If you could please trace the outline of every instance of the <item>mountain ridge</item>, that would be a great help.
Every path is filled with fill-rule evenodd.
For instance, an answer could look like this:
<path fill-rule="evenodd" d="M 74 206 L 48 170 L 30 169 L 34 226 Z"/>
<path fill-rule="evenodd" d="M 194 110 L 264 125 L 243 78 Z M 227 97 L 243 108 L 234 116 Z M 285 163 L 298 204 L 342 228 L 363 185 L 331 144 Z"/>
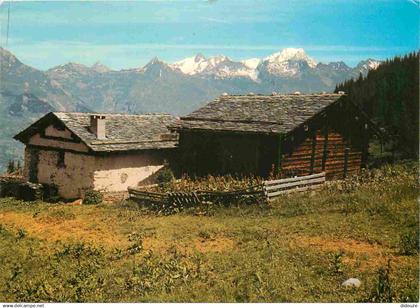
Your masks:
<path fill-rule="evenodd" d="M 258 80 L 259 71 L 261 68 L 267 70 L 270 74 L 285 77 L 292 77 L 298 74 L 299 67 L 305 67 L 305 62 L 310 69 L 316 70 L 318 66 L 327 65 L 333 69 L 341 65 L 354 71 L 358 70 L 364 74 L 370 69 L 376 69 L 381 61 L 370 58 L 360 61 L 355 67 L 350 67 L 342 61 L 324 63 L 316 61 L 307 55 L 303 48 L 287 48 L 262 58 L 253 58 L 240 60 L 236 61 L 225 55 L 219 55 L 206 57 L 201 53 L 170 63 L 165 62 L 157 57 L 153 58 L 143 66 L 116 70 L 111 69 L 104 65 L 97 62 L 90 67 L 85 65 L 71 62 L 51 68 L 45 71 L 47 74 L 60 68 L 71 67 L 75 68 L 78 67 L 80 71 L 92 70 L 99 73 L 118 72 L 143 72 L 147 66 L 157 61 L 167 66 L 175 71 L 179 71 L 186 75 L 195 76 L 210 76 L 222 78 L 239 77 L 247 77 L 253 80 Z"/>
<path fill-rule="evenodd" d="M 168 64 L 156 57 L 152 59 L 144 66 L 130 69 L 113 70 L 100 63 L 96 63 L 91 66 L 71 62 L 42 71 L 24 64 L 9 51 L 0 48 L 1 77 L 0 92 L 0 169 L 4 169 L 8 160 L 22 155 L 22 146 L 11 139 L 13 135 L 47 112 L 54 111 L 83 111 L 131 113 L 162 112 L 178 115 L 187 114 L 224 93 L 234 94 L 259 93 L 291 93 L 298 91 L 304 93 L 330 91 L 340 82 L 366 74 L 371 69 L 375 69 L 380 61 L 369 59 L 362 61 L 354 69 L 341 62 L 332 62 L 325 64 L 318 62 L 306 55 L 303 49 L 291 49 L 272 54 L 264 58 L 254 58 L 237 61 L 223 55 L 207 57 L 201 54 Z"/>

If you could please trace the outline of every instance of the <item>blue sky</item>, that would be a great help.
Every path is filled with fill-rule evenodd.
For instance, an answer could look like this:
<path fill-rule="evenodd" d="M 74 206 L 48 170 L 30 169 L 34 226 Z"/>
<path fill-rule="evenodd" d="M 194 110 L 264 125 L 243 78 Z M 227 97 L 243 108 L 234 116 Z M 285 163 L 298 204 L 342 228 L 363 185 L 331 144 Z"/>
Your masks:
<path fill-rule="evenodd" d="M 140 1 L 12 1 L 10 7 L 10 18 L 9 39 L 6 47 L 7 3 L 0 5 L 0 45 L 10 50 L 25 63 L 44 70 L 70 61 L 91 65 L 98 61 L 115 69 L 144 66 L 154 55 L 168 62 L 173 62 L 200 52 L 207 56 L 223 54 L 236 60 L 257 57 L 264 57 L 285 47 L 303 47 L 308 55 L 322 62 L 341 60 L 352 66 L 369 57 L 379 59 L 400 55 L 418 49 L 419 31 L 419 10 L 415 0 L 290 0 L 286 1 L 254 0 L 150 0 Z"/>

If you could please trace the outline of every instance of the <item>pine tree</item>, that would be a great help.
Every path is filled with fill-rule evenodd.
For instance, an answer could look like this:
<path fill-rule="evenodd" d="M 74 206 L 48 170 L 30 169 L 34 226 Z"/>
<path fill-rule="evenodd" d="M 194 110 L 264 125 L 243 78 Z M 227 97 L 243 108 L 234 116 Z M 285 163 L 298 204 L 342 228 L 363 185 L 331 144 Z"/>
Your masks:
<path fill-rule="evenodd" d="M 14 160 L 9 160 L 8 164 L 7 171 L 9 174 L 14 172 L 16 170 L 15 165 L 15 164 Z"/>
<path fill-rule="evenodd" d="M 372 70 L 364 77 L 360 75 L 356 80 L 348 80 L 343 83 L 337 85 L 335 91 L 344 91 L 348 94 L 350 99 L 355 103 L 371 117 L 377 125 L 384 128 L 390 144 L 394 145 L 395 151 L 400 157 L 409 158 L 418 158 L 419 132 L 419 52 L 413 52 L 401 57 L 396 57 L 392 59 L 388 59 L 379 66 L 376 70 Z"/>

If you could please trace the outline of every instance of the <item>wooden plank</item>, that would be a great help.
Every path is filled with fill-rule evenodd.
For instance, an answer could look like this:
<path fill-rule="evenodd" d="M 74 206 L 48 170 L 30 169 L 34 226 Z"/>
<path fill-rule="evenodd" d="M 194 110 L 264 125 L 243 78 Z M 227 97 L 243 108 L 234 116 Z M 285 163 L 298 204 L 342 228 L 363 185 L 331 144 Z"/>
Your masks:
<path fill-rule="evenodd" d="M 284 166 L 306 166 L 304 167 L 309 169 L 308 170 L 310 169 L 311 165 L 309 161 L 300 159 L 298 160 L 291 160 L 284 163 Z M 314 160 L 314 164 L 315 164 L 319 161 L 320 162 L 318 158 L 319 158 L 318 156 L 317 159 Z"/>
<path fill-rule="evenodd" d="M 325 181 L 325 177 L 319 177 L 321 178 L 316 178 L 312 179 L 304 180 L 293 182 L 277 184 L 277 185 L 266 186 L 265 189 L 266 191 L 270 191 L 275 190 L 282 189 L 294 186 L 298 186 L 307 185 L 314 183 L 318 183 L 324 181 Z"/>
<path fill-rule="evenodd" d="M 304 176 L 296 177 L 292 178 L 288 178 L 276 180 L 266 181 L 263 182 L 265 186 L 277 185 L 278 184 L 294 182 L 306 180 L 316 178 L 320 178 L 325 176 L 325 173 L 317 173 L 319 174 L 315 174 Z"/>
<path fill-rule="evenodd" d="M 266 181 L 263 182 L 264 185 L 273 185 L 277 184 L 293 182 L 297 181 L 310 179 L 315 178 L 317 178 L 325 176 L 325 173 L 317 173 L 319 174 L 314 174 L 300 177 L 290 178 L 276 180 Z"/>
<path fill-rule="evenodd" d="M 153 198 L 158 198 L 163 196 L 160 195 L 156 195 L 144 193 L 138 192 L 129 192 L 130 195 L 141 196 Z"/>
<path fill-rule="evenodd" d="M 286 160 L 284 161 L 284 165 L 307 165 L 309 168 L 310 164 L 310 161 L 309 163 L 310 156 L 307 156 L 303 158 L 296 158 L 292 160 Z"/>
<path fill-rule="evenodd" d="M 155 196 L 164 196 L 165 194 L 163 193 L 153 192 L 142 190 L 137 189 L 129 187 L 128 190 L 129 193 L 133 193 L 146 195 Z"/>
<path fill-rule="evenodd" d="M 287 161 L 299 159 L 306 159 L 310 156 L 312 152 L 308 151 L 306 153 L 300 154 L 295 154 L 291 156 L 284 156 L 284 161 Z M 335 155 L 339 155 L 344 157 L 345 151 L 345 149 L 343 145 L 340 149 L 330 149 L 330 153 Z M 354 155 L 352 156 L 358 155 L 362 155 L 362 153 L 358 151 L 349 151 L 349 155 Z M 317 154 L 319 154 L 323 155 L 325 153 L 322 151 L 316 151 Z"/>
<path fill-rule="evenodd" d="M 328 169 L 325 171 L 329 174 L 337 172 L 343 173 L 343 170 L 342 165 L 341 167 L 337 167 L 333 169 Z M 359 167 L 353 167 L 351 168 L 347 169 L 349 170 L 358 170 L 361 168 Z"/>
<path fill-rule="evenodd" d="M 313 173 L 314 169 L 315 158 L 316 152 L 316 135 L 313 135 L 312 142 L 312 148 L 310 164 L 310 173 Z"/>
<path fill-rule="evenodd" d="M 339 160 L 341 161 L 335 161 L 330 163 L 326 165 L 326 169 L 333 168 L 341 167 L 343 171 L 344 162 L 346 162 L 343 160 Z M 353 166 L 351 167 L 359 166 L 361 165 L 361 161 L 350 161 L 352 162 L 348 162 L 348 166 Z"/>
<path fill-rule="evenodd" d="M 294 153 L 304 152 L 309 151 L 309 153 L 312 149 L 312 142 L 311 144 L 305 145 L 298 145 L 300 146 L 296 148 L 293 152 Z"/>
<path fill-rule="evenodd" d="M 201 201 L 196 193 L 197 192 L 193 192 L 194 200 L 196 204 L 201 203 Z"/>
<path fill-rule="evenodd" d="M 339 165 L 344 166 L 345 159 L 341 159 L 339 160 L 330 161 L 327 163 L 327 167 L 330 166 L 335 166 Z M 348 160 L 348 165 L 359 165 L 361 162 L 360 158 L 359 160 Z"/>
<path fill-rule="evenodd" d="M 284 168 L 283 170 L 283 174 L 285 175 L 290 174 L 286 177 L 289 178 L 296 177 L 300 177 L 310 175 L 308 169 L 304 169 L 288 168 Z"/>
<path fill-rule="evenodd" d="M 264 189 L 268 192 L 275 190 L 283 189 L 298 186 L 308 185 L 310 184 L 321 183 L 325 182 L 325 177 L 319 177 L 321 178 L 317 178 L 300 181 L 288 183 L 284 183 L 272 186 L 268 186 Z"/>
<path fill-rule="evenodd" d="M 130 198 L 133 199 L 146 201 L 153 202 L 161 202 L 165 199 L 163 198 L 151 198 L 143 196 L 134 195 L 130 195 Z"/>
<path fill-rule="evenodd" d="M 299 147 L 295 148 L 295 149 L 293 152 L 295 153 L 300 151 L 311 150 L 312 146 L 312 141 L 311 143 L 305 144 L 300 144 Z M 329 144 L 333 146 L 344 146 L 345 144 L 344 140 L 339 140 L 341 141 L 328 139 Z M 325 141 L 325 138 L 323 138 L 323 140 L 318 140 L 317 138 L 317 143 L 321 145 L 322 146 L 324 141 Z"/>
<path fill-rule="evenodd" d="M 292 164 L 290 165 L 296 164 L 301 162 L 302 164 L 305 163 L 309 165 L 307 159 L 310 157 L 308 156 L 307 156 L 302 159 L 300 158 L 290 159 L 284 160 L 284 164 Z M 333 152 L 330 156 L 331 159 L 327 160 L 327 162 L 335 160 L 341 160 L 344 162 L 345 155 L 344 153 L 339 155 L 332 155 L 334 154 Z M 361 158 L 359 154 L 357 153 L 349 153 L 348 156 L 349 161 L 354 160 L 360 160 L 361 162 Z M 317 157 L 316 155 L 315 161 L 323 162 L 322 161 L 322 157 Z"/>
<path fill-rule="evenodd" d="M 153 199 L 136 196 L 132 196 L 131 194 L 130 199 L 138 200 L 139 201 L 148 202 L 163 203 L 164 201 L 164 199 Z"/>
<path fill-rule="evenodd" d="M 338 169 L 330 170 L 327 172 L 327 178 L 328 176 L 328 175 L 335 174 L 339 174 L 343 175 L 343 169 L 341 168 Z M 348 170 L 348 173 L 357 172 L 361 169 L 359 168 L 353 168 Z"/>
<path fill-rule="evenodd" d="M 345 158 L 345 154 L 341 155 L 342 154 L 338 155 L 330 155 L 330 159 L 326 162 L 330 161 L 339 160 L 344 161 Z M 361 161 L 361 159 L 360 155 L 356 154 L 348 154 L 348 156 L 347 156 L 349 160 L 357 160 Z"/>
<path fill-rule="evenodd" d="M 273 199 L 273 197 L 279 196 L 285 194 L 296 192 L 300 192 L 314 189 L 318 188 L 324 185 L 324 183 L 321 184 L 308 186 L 295 188 L 295 189 L 286 190 L 278 191 L 274 193 L 269 193 L 268 196 L 269 199 Z"/>
<path fill-rule="evenodd" d="M 302 169 L 307 170 L 309 173 L 310 169 L 310 165 L 306 162 L 305 163 L 299 162 L 293 162 L 295 163 L 286 164 L 283 166 L 283 170 L 292 169 L 297 169 L 295 170 Z"/>
<path fill-rule="evenodd" d="M 327 164 L 333 162 L 340 162 L 344 163 L 345 159 L 345 156 L 331 156 L 329 160 L 328 159 Z M 349 156 L 347 157 L 349 162 L 361 162 L 361 160 L 359 156 Z"/>
<path fill-rule="evenodd" d="M 349 166 L 347 166 L 349 162 L 349 148 L 346 148 L 345 152 L 344 153 L 344 164 L 343 177 L 346 178 L 347 176 L 347 167 Z"/>

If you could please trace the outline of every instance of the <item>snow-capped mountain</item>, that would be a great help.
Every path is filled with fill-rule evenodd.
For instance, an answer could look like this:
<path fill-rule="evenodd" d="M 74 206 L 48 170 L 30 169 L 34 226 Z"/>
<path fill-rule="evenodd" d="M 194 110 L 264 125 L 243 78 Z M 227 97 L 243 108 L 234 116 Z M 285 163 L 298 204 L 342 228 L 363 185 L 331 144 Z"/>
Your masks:
<path fill-rule="evenodd" d="M 378 68 L 378 67 L 381 63 L 381 61 L 379 61 L 369 58 L 369 59 L 359 62 L 359 63 L 356 67 L 357 70 L 364 75 L 365 74 L 370 70 L 374 70 Z"/>
<path fill-rule="evenodd" d="M 257 78 L 255 67 L 248 67 L 245 63 L 232 61 L 230 58 L 222 55 L 215 56 L 207 58 L 203 54 L 198 54 L 194 57 L 189 57 L 169 65 L 174 69 L 188 75 L 193 75 L 212 76 L 220 78 L 227 78 L 242 77 L 249 78 L 253 80 Z"/>
<path fill-rule="evenodd" d="M 252 58 L 250 59 L 242 60 L 241 63 L 245 65 L 248 68 L 253 69 L 255 70 L 262 61 L 262 59 L 256 58 Z"/>
<path fill-rule="evenodd" d="M 267 61 L 274 64 L 279 64 L 291 61 L 303 61 L 307 62 L 309 66 L 313 68 L 317 65 L 316 61 L 311 58 L 307 55 L 306 54 L 303 48 L 286 48 L 281 51 L 273 54 L 263 59 L 265 60 L 263 61 Z"/>
<path fill-rule="evenodd" d="M 308 56 L 302 48 L 286 48 L 279 52 L 273 54 L 263 59 L 261 64 L 259 70 L 263 70 L 267 72 L 272 75 L 276 75 L 286 77 L 292 77 L 297 75 L 306 67 L 314 69 L 318 63 Z"/>
<path fill-rule="evenodd" d="M 254 80 L 258 79 L 260 64 L 262 69 L 274 75 L 285 76 L 293 76 L 299 73 L 299 68 L 306 63 L 311 68 L 315 68 L 317 64 L 315 60 L 306 55 L 305 51 L 301 48 L 286 48 L 263 59 L 253 58 L 237 62 L 233 61 L 228 57 L 221 55 L 207 58 L 201 54 L 178 61 L 170 65 L 172 68 L 177 69 L 188 75 L 212 75 L 223 78 L 230 77 L 247 77 Z"/>
<path fill-rule="evenodd" d="M 193 57 L 189 57 L 182 60 L 176 62 L 170 65 L 174 69 L 178 69 L 183 73 L 189 75 L 194 75 L 202 73 L 206 70 L 208 71 L 210 70 L 220 63 L 228 59 L 226 56 L 217 56 L 211 57 L 207 59 L 204 55 L 198 54 Z"/>
<path fill-rule="evenodd" d="M 333 62 L 326 64 L 318 63 L 312 58 L 308 56 L 302 48 L 287 48 L 263 58 L 253 58 L 240 61 L 234 61 L 228 57 L 221 55 L 207 58 L 201 54 L 181 60 L 169 65 L 172 69 L 177 70 L 187 75 L 194 76 L 212 76 L 216 78 L 231 78 L 242 77 L 257 81 L 262 77 L 268 75 L 272 77 L 287 78 L 298 78 L 303 73 L 309 71 L 315 72 L 317 69 L 326 70 L 324 69 L 340 72 L 348 72 L 353 70 L 343 62 Z M 371 69 L 376 69 L 381 62 L 371 59 L 362 62 L 356 67 L 358 72 L 366 73 Z"/>
<path fill-rule="evenodd" d="M 70 94 L 86 102 L 86 107 L 92 110 L 111 112 L 153 112 L 158 111 L 184 113 L 224 92 L 231 93 L 265 93 L 278 92 L 287 93 L 298 91 L 305 93 L 311 92 L 332 91 L 336 84 L 351 78 L 357 78 L 361 72 L 364 76 L 371 69 L 375 69 L 381 62 L 370 59 L 361 62 L 354 68 L 348 66 L 343 62 L 319 63 L 306 54 L 302 48 L 287 48 L 263 58 L 253 58 L 242 60 L 235 60 L 223 55 L 206 57 L 202 53 L 173 63 L 168 63 L 156 57 L 151 60 L 144 66 L 130 69 L 119 70 L 112 70 L 98 63 L 91 66 L 87 66 L 75 63 L 70 63 L 53 68 L 45 72 L 53 84 L 57 84 Z"/>
<path fill-rule="evenodd" d="M 171 72 L 187 76 L 202 78 L 227 79 L 243 78 L 260 83 L 267 79 L 271 80 L 276 79 L 299 79 L 306 74 L 325 74 L 328 76 L 333 76 L 342 75 L 346 78 L 356 76 L 360 73 L 365 74 L 372 69 L 376 69 L 381 62 L 370 58 L 360 62 L 355 68 L 351 68 L 341 61 L 337 62 L 331 62 L 327 64 L 319 63 L 305 53 L 304 49 L 300 48 L 286 48 L 263 58 L 253 58 L 236 61 L 226 56 L 222 55 L 207 57 L 200 53 L 192 57 L 189 57 L 173 63 L 167 63 L 155 57 L 144 66 L 137 68 L 121 70 L 120 72 L 146 74 L 150 76 L 153 70 L 153 76 L 161 76 L 163 72 Z M 65 76 L 90 76 L 100 74 L 115 73 L 119 71 L 113 71 L 100 63 L 96 63 L 91 67 L 75 63 L 69 63 L 67 64 L 58 66 L 46 71 L 52 76 L 59 76 L 56 78 L 61 79 Z"/>

